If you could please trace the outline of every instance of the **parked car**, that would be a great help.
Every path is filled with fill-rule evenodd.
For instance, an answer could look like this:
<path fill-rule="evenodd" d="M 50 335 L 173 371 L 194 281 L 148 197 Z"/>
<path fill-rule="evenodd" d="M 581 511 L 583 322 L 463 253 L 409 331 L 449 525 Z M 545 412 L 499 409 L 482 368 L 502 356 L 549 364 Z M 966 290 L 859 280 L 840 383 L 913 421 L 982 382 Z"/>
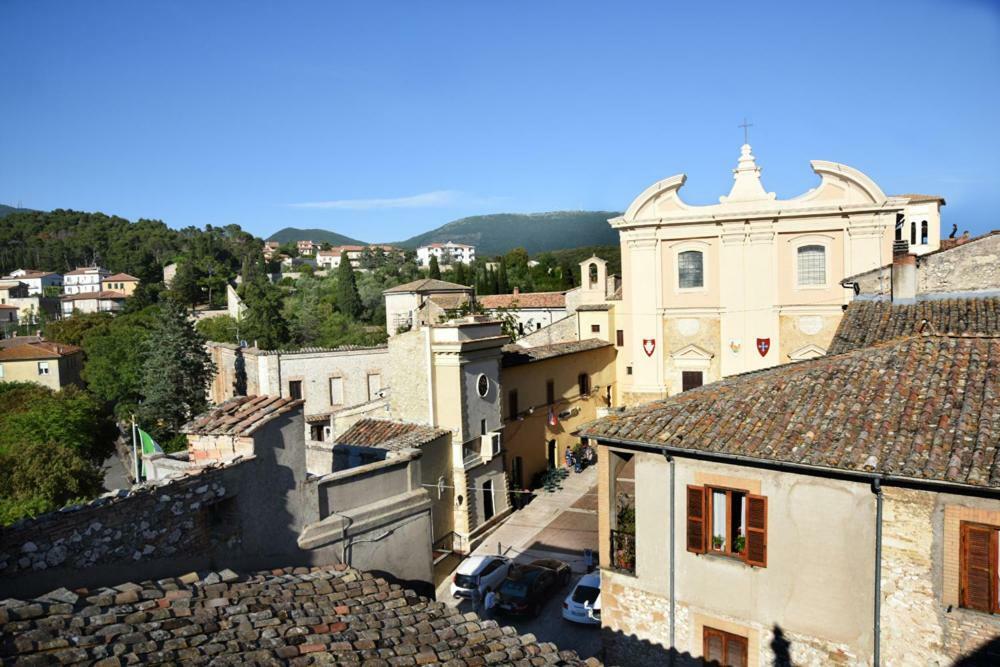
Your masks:
<path fill-rule="evenodd" d="M 565 620 L 583 624 L 600 624 L 600 610 L 599 606 L 600 590 L 600 572 L 594 572 L 581 577 L 572 591 L 568 594 L 563 603 L 562 615 Z"/>
<path fill-rule="evenodd" d="M 557 560 L 542 559 L 523 566 L 516 566 L 501 585 L 498 594 L 498 609 L 506 613 L 536 616 L 545 604 L 551 592 L 568 582 L 571 573 L 568 565 Z"/>
<path fill-rule="evenodd" d="M 503 556 L 471 556 L 460 564 L 453 578 L 450 591 L 454 598 L 472 598 L 474 591 L 478 589 L 481 600 L 488 590 L 497 590 L 506 578 L 511 568 L 511 560 Z"/>

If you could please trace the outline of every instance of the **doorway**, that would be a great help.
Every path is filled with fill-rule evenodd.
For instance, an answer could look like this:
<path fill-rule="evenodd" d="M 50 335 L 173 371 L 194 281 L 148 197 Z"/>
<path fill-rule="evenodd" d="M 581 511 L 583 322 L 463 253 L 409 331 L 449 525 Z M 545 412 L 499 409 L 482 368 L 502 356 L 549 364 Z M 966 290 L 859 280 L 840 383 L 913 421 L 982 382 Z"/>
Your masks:
<path fill-rule="evenodd" d="M 493 480 L 488 480 L 483 483 L 483 499 L 484 521 L 489 521 L 495 514 L 493 491 Z"/>
<path fill-rule="evenodd" d="M 557 445 L 556 440 L 548 440 L 547 451 L 548 467 L 551 469 L 556 468 L 558 463 L 557 458 Z"/>
<path fill-rule="evenodd" d="M 513 458 L 511 472 L 512 483 L 515 489 L 520 490 L 523 488 L 523 461 L 522 457 L 518 456 Z"/>

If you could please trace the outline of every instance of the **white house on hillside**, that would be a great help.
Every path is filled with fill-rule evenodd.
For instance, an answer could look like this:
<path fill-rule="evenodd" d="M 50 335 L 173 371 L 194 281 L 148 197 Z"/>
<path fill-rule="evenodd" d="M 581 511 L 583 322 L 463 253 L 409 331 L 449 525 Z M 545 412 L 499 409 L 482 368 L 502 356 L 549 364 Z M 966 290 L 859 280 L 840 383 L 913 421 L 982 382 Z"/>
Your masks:
<path fill-rule="evenodd" d="M 74 295 L 84 293 L 95 293 L 101 291 L 101 283 L 111 275 L 109 270 L 99 267 L 86 267 L 74 269 L 64 275 L 64 295 Z"/>
<path fill-rule="evenodd" d="M 432 256 L 437 258 L 440 264 L 460 263 L 469 264 L 475 260 L 475 246 L 456 243 L 449 241 L 445 243 L 434 243 L 417 248 L 418 265 L 427 266 Z"/>

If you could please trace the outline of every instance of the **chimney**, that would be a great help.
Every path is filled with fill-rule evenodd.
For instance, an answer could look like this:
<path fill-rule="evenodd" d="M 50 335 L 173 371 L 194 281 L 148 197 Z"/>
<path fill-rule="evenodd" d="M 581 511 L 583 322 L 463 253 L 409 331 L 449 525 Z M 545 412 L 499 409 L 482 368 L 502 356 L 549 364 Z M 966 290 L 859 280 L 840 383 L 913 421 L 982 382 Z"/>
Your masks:
<path fill-rule="evenodd" d="M 519 295 L 519 288 L 515 286 L 513 289 L 513 295 L 515 296 Z"/>
<path fill-rule="evenodd" d="M 908 244 L 904 239 L 893 243 L 893 259 L 891 276 L 892 282 L 892 302 L 898 304 L 915 303 L 917 282 L 916 267 L 916 255 L 910 252 Z"/>

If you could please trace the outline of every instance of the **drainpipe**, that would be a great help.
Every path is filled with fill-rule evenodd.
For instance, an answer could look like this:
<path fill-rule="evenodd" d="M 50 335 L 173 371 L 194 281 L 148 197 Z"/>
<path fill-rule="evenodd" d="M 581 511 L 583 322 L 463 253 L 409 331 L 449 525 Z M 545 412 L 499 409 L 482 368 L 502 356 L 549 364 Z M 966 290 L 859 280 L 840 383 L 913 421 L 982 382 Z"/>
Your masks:
<path fill-rule="evenodd" d="M 875 573 L 874 593 L 873 664 L 876 667 L 880 666 L 880 617 L 881 583 L 882 526 L 883 494 L 879 478 L 874 478 L 872 482 L 872 490 L 876 497 L 876 520 Z"/>
<path fill-rule="evenodd" d="M 675 458 L 669 454 L 664 454 L 670 468 L 670 501 L 669 505 L 670 521 L 669 560 L 670 558 L 669 579 L 670 596 L 669 607 L 669 617 L 670 665 L 674 664 L 676 652 L 674 649 L 675 645 L 675 524 L 676 520 L 675 509 Z"/>

